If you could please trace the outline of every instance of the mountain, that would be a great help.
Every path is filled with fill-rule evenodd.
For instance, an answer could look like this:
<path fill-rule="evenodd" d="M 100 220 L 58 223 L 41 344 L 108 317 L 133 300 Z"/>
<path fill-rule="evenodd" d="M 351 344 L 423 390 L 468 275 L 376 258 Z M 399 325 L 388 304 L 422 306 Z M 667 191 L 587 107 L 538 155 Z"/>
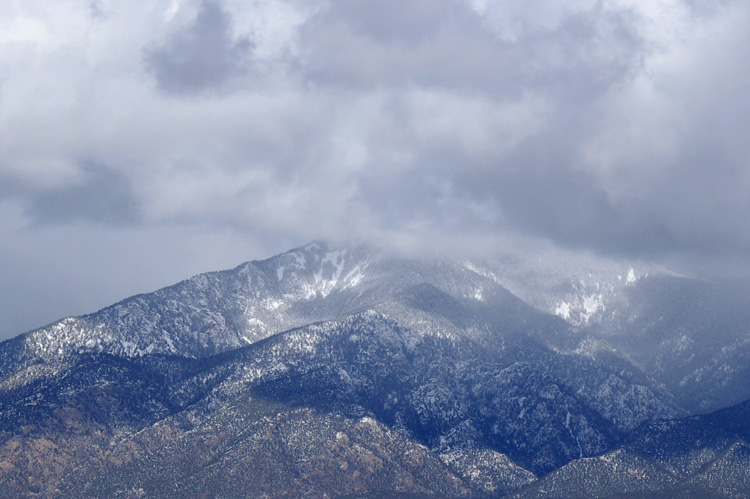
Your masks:
<path fill-rule="evenodd" d="M 656 420 L 645 423 L 630 435 L 623 444 L 614 450 L 599 456 L 573 461 L 511 496 L 515 498 L 548 497 L 741 497 L 750 496 L 750 400 L 741 404 L 709 414 L 673 420 Z"/>
<path fill-rule="evenodd" d="M 362 245 L 336 247 L 317 242 L 263 261 L 248 262 L 232 270 L 200 275 L 154 293 L 135 296 L 88 316 L 65 319 L 0 344 L 0 486 L 9 496 L 114 497 L 233 496 L 390 497 L 396 494 L 449 496 L 572 495 L 578 490 L 604 495 L 691 489 L 737 497 L 747 490 L 748 436 L 743 420 L 747 404 L 706 415 L 700 409 L 726 407 L 745 394 L 742 375 L 746 372 L 745 287 L 692 280 L 650 267 L 648 277 L 623 264 L 568 257 L 560 264 L 527 252 L 480 262 L 422 261 L 399 257 Z"/>
<path fill-rule="evenodd" d="M 476 265 L 477 269 L 540 310 L 562 317 L 586 338 L 579 343 L 579 352 L 589 351 L 593 355 L 603 351 L 614 352 L 654 378 L 674 395 L 677 403 L 688 412 L 709 412 L 750 399 L 750 385 L 746 381 L 750 375 L 750 331 L 746 326 L 750 321 L 750 285 L 747 281 L 715 282 L 678 275 L 666 269 L 643 262 L 627 263 L 615 262 L 590 255 L 526 251 Z"/>

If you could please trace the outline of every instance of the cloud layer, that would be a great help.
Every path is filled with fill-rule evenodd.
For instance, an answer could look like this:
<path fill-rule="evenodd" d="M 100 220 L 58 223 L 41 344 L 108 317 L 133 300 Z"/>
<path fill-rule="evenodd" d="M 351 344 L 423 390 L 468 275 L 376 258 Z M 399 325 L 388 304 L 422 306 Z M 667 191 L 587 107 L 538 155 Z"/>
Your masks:
<path fill-rule="evenodd" d="M 473 248 L 486 248 L 507 237 L 537 238 L 611 255 L 669 260 L 697 269 L 747 273 L 750 244 L 750 166 L 750 4 L 737 0 L 609 0 L 503 2 L 495 0 L 255 0 L 23 1 L 0 5 L 0 267 L 3 277 L 0 336 L 67 314 L 80 312 L 199 271 L 228 266 L 315 238 L 373 238 L 415 247 L 458 246 L 471 239 Z M 150 278 L 137 281 L 140 270 Z"/>

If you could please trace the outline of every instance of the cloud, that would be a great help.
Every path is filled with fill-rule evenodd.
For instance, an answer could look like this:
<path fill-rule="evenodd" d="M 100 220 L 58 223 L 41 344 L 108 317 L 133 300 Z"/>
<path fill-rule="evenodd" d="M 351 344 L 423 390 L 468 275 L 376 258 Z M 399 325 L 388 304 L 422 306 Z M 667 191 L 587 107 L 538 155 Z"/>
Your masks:
<path fill-rule="evenodd" d="M 516 98 L 530 88 L 572 96 L 576 94 L 589 96 L 599 88 L 605 88 L 638 62 L 640 39 L 631 25 L 629 11 L 605 9 L 598 2 L 591 9 L 571 13 L 551 29 L 530 26 L 523 35 L 514 34 L 510 41 L 505 26 L 497 26 L 464 3 L 450 0 L 403 2 L 390 0 L 376 4 L 362 1 L 334 2 L 332 8 L 320 12 L 303 27 L 304 48 L 302 64 L 309 78 L 332 86 L 347 85 L 362 89 L 374 86 L 419 86 L 474 93 L 478 91 L 498 97 Z"/>
<path fill-rule="evenodd" d="M 143 245 L 155 259 L 166 259 L 181 244 L 207 249 L 209 234 L 249 250 L 223 251 L 225 265 L 196 249 L 190 260 L 178 260 L 169 276 L 231 265 L 316 238 L 362 237 L 425 249 L 491 248 L 499 238 L 530 238 L 627 258 L 653 258 L 709 272 L 748 273 L 750 165 L 749 31 L 750 7 L 738 0 L 696 2 L 684 0 L 536 1 L 462 0 L 369 1 L 359 0 L 187 0 L 67 2 L 32 1 L 0 6 L 0 205 L 5 221 L 0 247 L 7 260 L 18 263 L 17 280 L 28 274 L 27 289 L 43 290 L 46 278 L 24 254 L 57 238 L 68 277 L 95 265 L 101 282 L 123 290 L 103 263 L 114 239 L 131 249 Z M 87 258 L 80 258 L 76 239 L 87 243 Z M 127 265 L 127 254 L 115 251 L 121 265 Z M 39 253 L 39 261 L 50 261 L 51 254 Z"/>
<path fill-rule="evenodd" d="M 193 23 L 171 35 L 165 44 L 148 51 L 146 55 L 146 65 L 154 75 L 160 88 L 168 93 L 178 94 L 220 89 L 234 77 L 249 71 L 247 63 L 254 44 L 249 38 L 232 39 L 230 27 L 231 19 L 218 1 L 204 0 L 200 3 L 196 18 Z"/>
<path fill-rule="evenodd" d="M 84 167 L 85 176 L 81 184 L 70 185 L 54 190 L 33 193 L 30 197 L 30 204 L 27 211 L 28 215 L 39 224 L 55 224 L 83 220 L 116 226 L 125 224 L 129 225 L 139 222 L 137 203 L 127 179 L 122 174 L 98 165 L 89 164 Z"/>

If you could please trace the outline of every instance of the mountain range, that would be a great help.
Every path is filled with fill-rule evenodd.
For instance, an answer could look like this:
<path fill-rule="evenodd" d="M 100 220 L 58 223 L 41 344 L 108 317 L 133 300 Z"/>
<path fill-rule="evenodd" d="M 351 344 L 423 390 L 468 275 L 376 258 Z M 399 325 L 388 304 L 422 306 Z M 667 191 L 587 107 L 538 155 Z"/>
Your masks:
<path fill-rule="evenodd" d="M 67 318 L 0 343 L 0 489 L 9 497 L 469 497 L 748 497 L 750 486 L 750 284 L 694 279 L 645 262 L 628 263 L 573 252 L 499 250 L 495 258 L 476 261 L 407 258 L 365 245 L 339 245 L 317 242 L 262 261 L 247 262 L 231 270 L 199 275 L 168 288 L 129 298 L 90 315 Z"/>

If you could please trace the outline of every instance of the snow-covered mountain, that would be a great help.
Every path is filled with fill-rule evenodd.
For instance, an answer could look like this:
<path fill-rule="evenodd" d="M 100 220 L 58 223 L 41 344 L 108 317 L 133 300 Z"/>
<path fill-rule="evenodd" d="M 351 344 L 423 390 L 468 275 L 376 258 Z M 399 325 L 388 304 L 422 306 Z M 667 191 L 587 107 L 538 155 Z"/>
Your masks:
<path fill-rule="evenodd" d="M 745 381 L 750 362 L 747 321 L 750 311 L 749 287 L 688 279 L 647 264 L 614 262 L 568 253 L 507 252 L 485 261 L 422 261 L 398 257 L 364 245 L 334 246 L 317 242 L 265 260 L 246 263 L 231 270 L 200 275 L 154 293 L 135 296 L 90 315 L 62 320 L 0 344 L 0 485 L 12 495 L 115 496 L 174 496 L 197 491 L 209 495 L 332 496 L 357 494 L 438 493 L 451 496 L 560 493 L 578 470 L 625 470 L 622 479 L 595 482 L 605 491 L 659 490 L 692 484 L 714 490 L 712 482 L 676 457 L 652 457 L 634 443 L 660 437 L 660 421 L 679 425 L 690 414 L 750 400 Z M 732 447 L 732 467 L 742 466 L 748 428 L 738 426 L 721 445 L 698 439 L 686 445 L 696 455 Z M 651 484 L 644 489 L 618 485 L 641 473 Z M 684 423 L 691 432 L 712 431 L 713 418 L 699 424 Z M 53 448 L 53 466 L 43 460 Z M 741 479 L 730 490 L 745 490 Z"/>

